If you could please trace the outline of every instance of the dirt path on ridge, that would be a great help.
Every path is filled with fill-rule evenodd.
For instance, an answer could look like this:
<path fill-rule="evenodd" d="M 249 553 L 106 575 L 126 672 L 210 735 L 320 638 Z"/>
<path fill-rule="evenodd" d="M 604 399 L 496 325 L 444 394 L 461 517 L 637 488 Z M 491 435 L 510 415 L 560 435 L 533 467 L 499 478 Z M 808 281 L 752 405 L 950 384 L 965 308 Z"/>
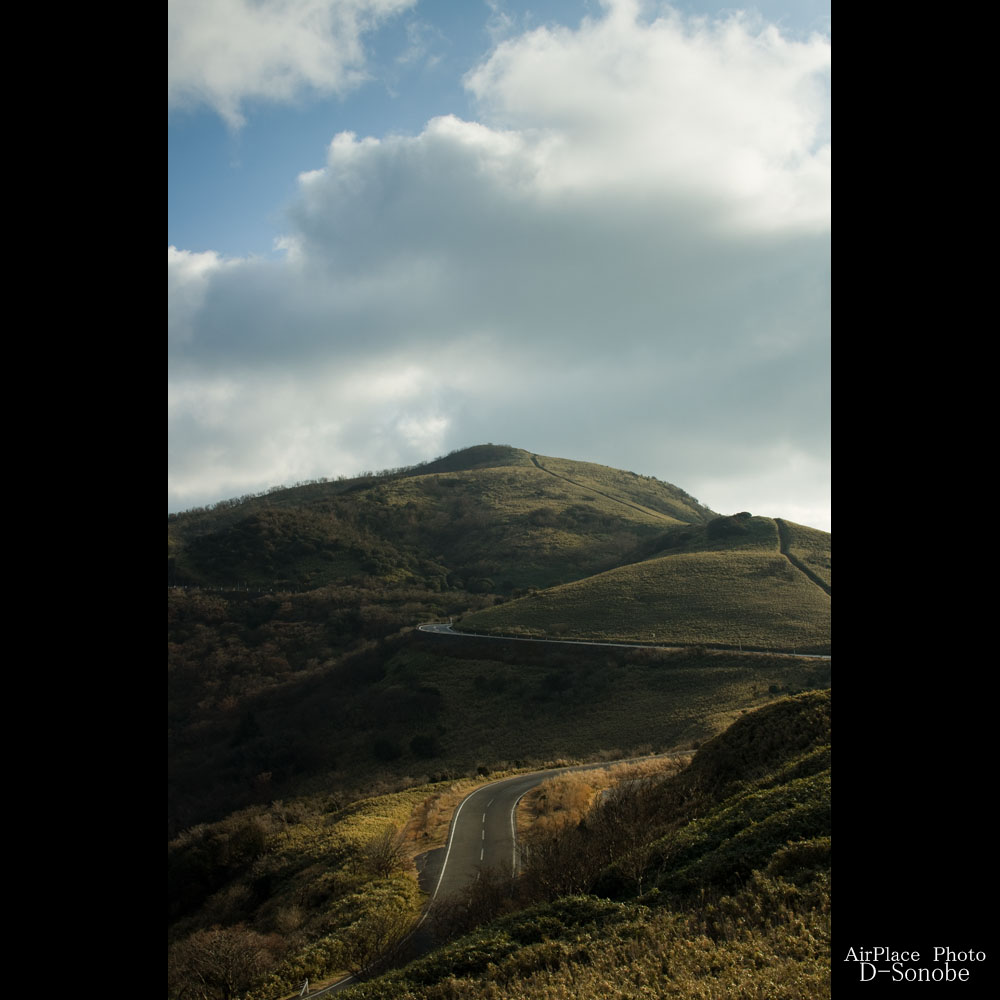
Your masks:
<path fill-rule="evenodd" d="M 538 456 L 532 453 L 531 458 L 534 465 L 539 469 L 554 477 L 580 488 L 600 495 L 614 502 L 624 505 L 644 514 L 651 514 L 669 520 L 673 523 L 679 523 L 677 519 L 654 509 L 637 505 L 606 493 L 590 485 L 583 484 L 556 473 L 544 467 L 538 460 Z"/>
<path fill-rule="evenodd" d="M 801 572 L 813 583 L 820 588 L 832 599 L 832 591 L 831 587 L 790 552 L 790 541 L 787 525 L 781 519 L 775 518 L 775 522 L 778 528 L 780 551 L 793 566 Z"/>

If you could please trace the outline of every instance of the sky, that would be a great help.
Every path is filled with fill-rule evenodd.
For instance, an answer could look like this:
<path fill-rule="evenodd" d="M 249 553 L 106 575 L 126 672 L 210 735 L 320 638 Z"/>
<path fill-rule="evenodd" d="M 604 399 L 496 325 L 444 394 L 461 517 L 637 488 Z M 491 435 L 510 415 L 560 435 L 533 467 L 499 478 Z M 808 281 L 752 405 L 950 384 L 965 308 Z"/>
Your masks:
<path fill-rule="evenodd" d="M 629 470 L 673 483 L 721 514 L 745 510 L 830 530 L 830 13 L 828 0 L 767 0 L 742 8 L 688 0 L 169 0 L 168 127 L 168 510 L 177 511 L 301 481 L 408 465 L 487 441 Z"/>

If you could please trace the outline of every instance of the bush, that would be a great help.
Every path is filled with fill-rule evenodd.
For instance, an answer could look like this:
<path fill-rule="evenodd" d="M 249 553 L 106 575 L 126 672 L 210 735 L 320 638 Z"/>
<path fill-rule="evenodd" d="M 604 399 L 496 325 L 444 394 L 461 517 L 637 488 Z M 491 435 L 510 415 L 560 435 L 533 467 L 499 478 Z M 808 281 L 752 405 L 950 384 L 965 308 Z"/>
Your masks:
<path fill-rule="evenodd" d="M 736 515 L 719 517 L 709 521 L 706 530 L 707 537 L 712 540 L 749 534 L 750 530 L 748 525 L 749 515 L 745 512 Z"/>

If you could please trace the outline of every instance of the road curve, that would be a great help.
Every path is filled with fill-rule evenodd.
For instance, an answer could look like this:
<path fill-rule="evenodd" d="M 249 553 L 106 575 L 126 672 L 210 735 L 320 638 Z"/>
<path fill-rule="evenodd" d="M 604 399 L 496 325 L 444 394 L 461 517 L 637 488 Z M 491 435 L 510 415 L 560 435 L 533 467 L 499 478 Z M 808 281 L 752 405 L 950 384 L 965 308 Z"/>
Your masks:
<path fill-rule="evenodd" d="M 430 903 L 460 893 L 483 867 L 504 867 L 516 874 L 518 867 L 515 814 L 517 804 L 523 795 L 551 775 L 551 770 L 501 780 L 484 786 L 469 794 L 458 806 L 453 817 L 441 869 L 436 880 Z"/>
<path fill-rule="evenodd" d="M 519 863 L 516 829 L 516 807 L 521 798 L 540 783 L 558 774 L 604 768 L 631 761 L 636 762 L 662 757 L 679 756 L 684 753 L 668 753 L 615 761 L 607 761 L 548 769 L 494 781 L 469 793 L 457 807 L 452 818 L 446 847 L 432 852 L 421 878 L 423 885 L 429 880 L 434 887 L 420 920 L 407 939 L 416 935 L 435 903 L 460 894 L 477 877 L 481 868 L 500 867 L 517 875 Z M 356 976 L 349 976 L 308 995 L 310 999 L 328 993 L 338 992 L 357 982 Z"/>
<path fill-rule="evenodd" d="M 560 774 L 606 768 L 624 764 L 686 755 L 692 751 L 673 752 L 553 768 L 498 780 L 478 788 L 465 797 L 454 812 L 440 870 L 433 880 L 434 888 L 427 908 L 435 902 L 459 893 L 476 878 L 480 869 L 486 867 L 503 867 L 516 876 L 520 867 L 516 830 L 516 806 L 527 792 L 548 779 Z"/>
<path fill-rule="evenodd" d="M 435 902 L 461 893 L 468 884 L 477 878 L 480 869 L 487 867 L 503 868 L 516 875 L 519 869 L 515 810 L 520 799 L 534 787 L 557 774 L 603 768 L 617 764 L 680 755 L 673 753 L 549 769 L 499 780 L 476 789 L 462 800 L 453 816 L 444 853 L 433 852 L 421 879 L 429 879 L 434 888 L 417 928 L 422 925 Z M 416 627 L 421 632 L 458 638 L 491 639 L 505 641 L 539 642 L 562 645 L 589 645 L 629 648 L 683 649 L 684 647 L 651 647 L 647 645 L 579 640 L 562 640 L 470 634 L 455 631 L 450 623 L 424 623 Z M 350 976 L 307 995 L 311 998 L 340 991 L 357 981 L 355 977 Z M 797 654 L 802 658 L 830 660 L 830 655 Z M 762 653 L 757 655 L 791 656 L 796 654 Z"/>

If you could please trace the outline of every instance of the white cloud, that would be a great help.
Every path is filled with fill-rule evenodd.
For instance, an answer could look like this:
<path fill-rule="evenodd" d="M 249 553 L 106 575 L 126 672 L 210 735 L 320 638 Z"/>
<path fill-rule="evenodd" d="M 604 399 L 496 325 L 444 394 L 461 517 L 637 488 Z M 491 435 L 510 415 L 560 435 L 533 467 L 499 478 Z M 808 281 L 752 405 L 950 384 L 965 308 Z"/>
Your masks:
<path fill-rule="evenodd" d="M 815 453 L 810 453 L 788 440 L 777 439 L 769 447 L 754 454 L 754 467 L 740 463 L 723 475 L 716 473 L 694 477 L 686 489 L 714 509 L 728 514 L 747 509 L 754 514 L 783 517 L 794 522 L 831 531 L 831 514 L 828 503 L 821 502 L 829 495 L 831 485 L 829 463 Z M 815 483 L 815 495 L 796 500 L 802 493 L 800 485 L 803 480 Z M 766 475 L 761 474 L 762 469 L 768 470 Z"/>
<path fill-rule="evenodd" d="M 735 508 L 783 516 L 825 506 L 828 423 L 828 233 L 827 40 L 796 42 L 737 17 L 719 23 L 671 14 L 642 22 L 633 4 L 619 2 L 577 30 L 541 29 L 504 42 L 467 80 L 484 114 L 481 122 L 435 117 L 418 136 L 334 137 L 324 167 L 301 174 L 283 261 L 234 261 L 174 251 L 170 261 L 181 328 L 170 362 L 174 385 L 226 385 L 231 424 L 224 435 L 193 407 L 174 411 L 174 504 L 189 505 L 286 481 L 403 464 L 486 440 L 653 473 L 699 495 L 699 484 L 754 488 Z M 754 510 L 756 497 L 766 507 L 785 495 L 786 508 Z"/>
<path fill-rule="evenodd" d="M 791 223 L 824 224 L 828 217 L 827 181 L 829 160 L 826 84 L 830 66 L 830 40 L 815 36 L 805 43 L 786 39 L 772 26 L 757 27 L 741 13 L 722 21 L 686 19 L 670 8 L 649 24 L 638 21 L 638 4 L 627 0 L 609 0 L 602 19 L 585 19 L 578 30 L 544 27 L 503 43 L 466 81 L 490 124 L 552 138 L 539 181 L 553 191 L 575 190 L 664 191 L 717 198 L 750 224 L 782 227 Z"/>
<path fill-rule="evenodd" d="M 244 368 L 225 374 L 175 374 L 168 397 L 172 441 L 168 490 L 174 505 L 197 505 L 300 480 L 410 463 L 416 447 L 420 456 L 441 452 L 449 424 L 438 397 L 439 387 L 431 372 L 416 365 L 383 371 L 381 364 L 343 366 L 333 362 L 316 365 L 307 375 L 272 369 L 252 371 Z"/>
<path fill-rule="evenodd" d="M 417 0 L 168 0 L 168 102 L 173 107 L 208 105 L 220 114 L 232 128 L 240 127 L 245 121 L 241 106 L 249 99 L 288 102 L 309 89 L 326 94 L 343 94 L 365 80 L 365 55 L 360 36 L 385 19 L 413 5 Z"/>
<path fill-rule="evenodd" d="M 168 335 L 172 343 L 181 343 L 193 339 L 193 323 L 204 303 L 209 287 L 210 275 L 224 265 L 218 254 L 212 251 L 194 253 L 169 246 L 168 251 L 168 296 L 171 308 L 168 319 Z"/>

